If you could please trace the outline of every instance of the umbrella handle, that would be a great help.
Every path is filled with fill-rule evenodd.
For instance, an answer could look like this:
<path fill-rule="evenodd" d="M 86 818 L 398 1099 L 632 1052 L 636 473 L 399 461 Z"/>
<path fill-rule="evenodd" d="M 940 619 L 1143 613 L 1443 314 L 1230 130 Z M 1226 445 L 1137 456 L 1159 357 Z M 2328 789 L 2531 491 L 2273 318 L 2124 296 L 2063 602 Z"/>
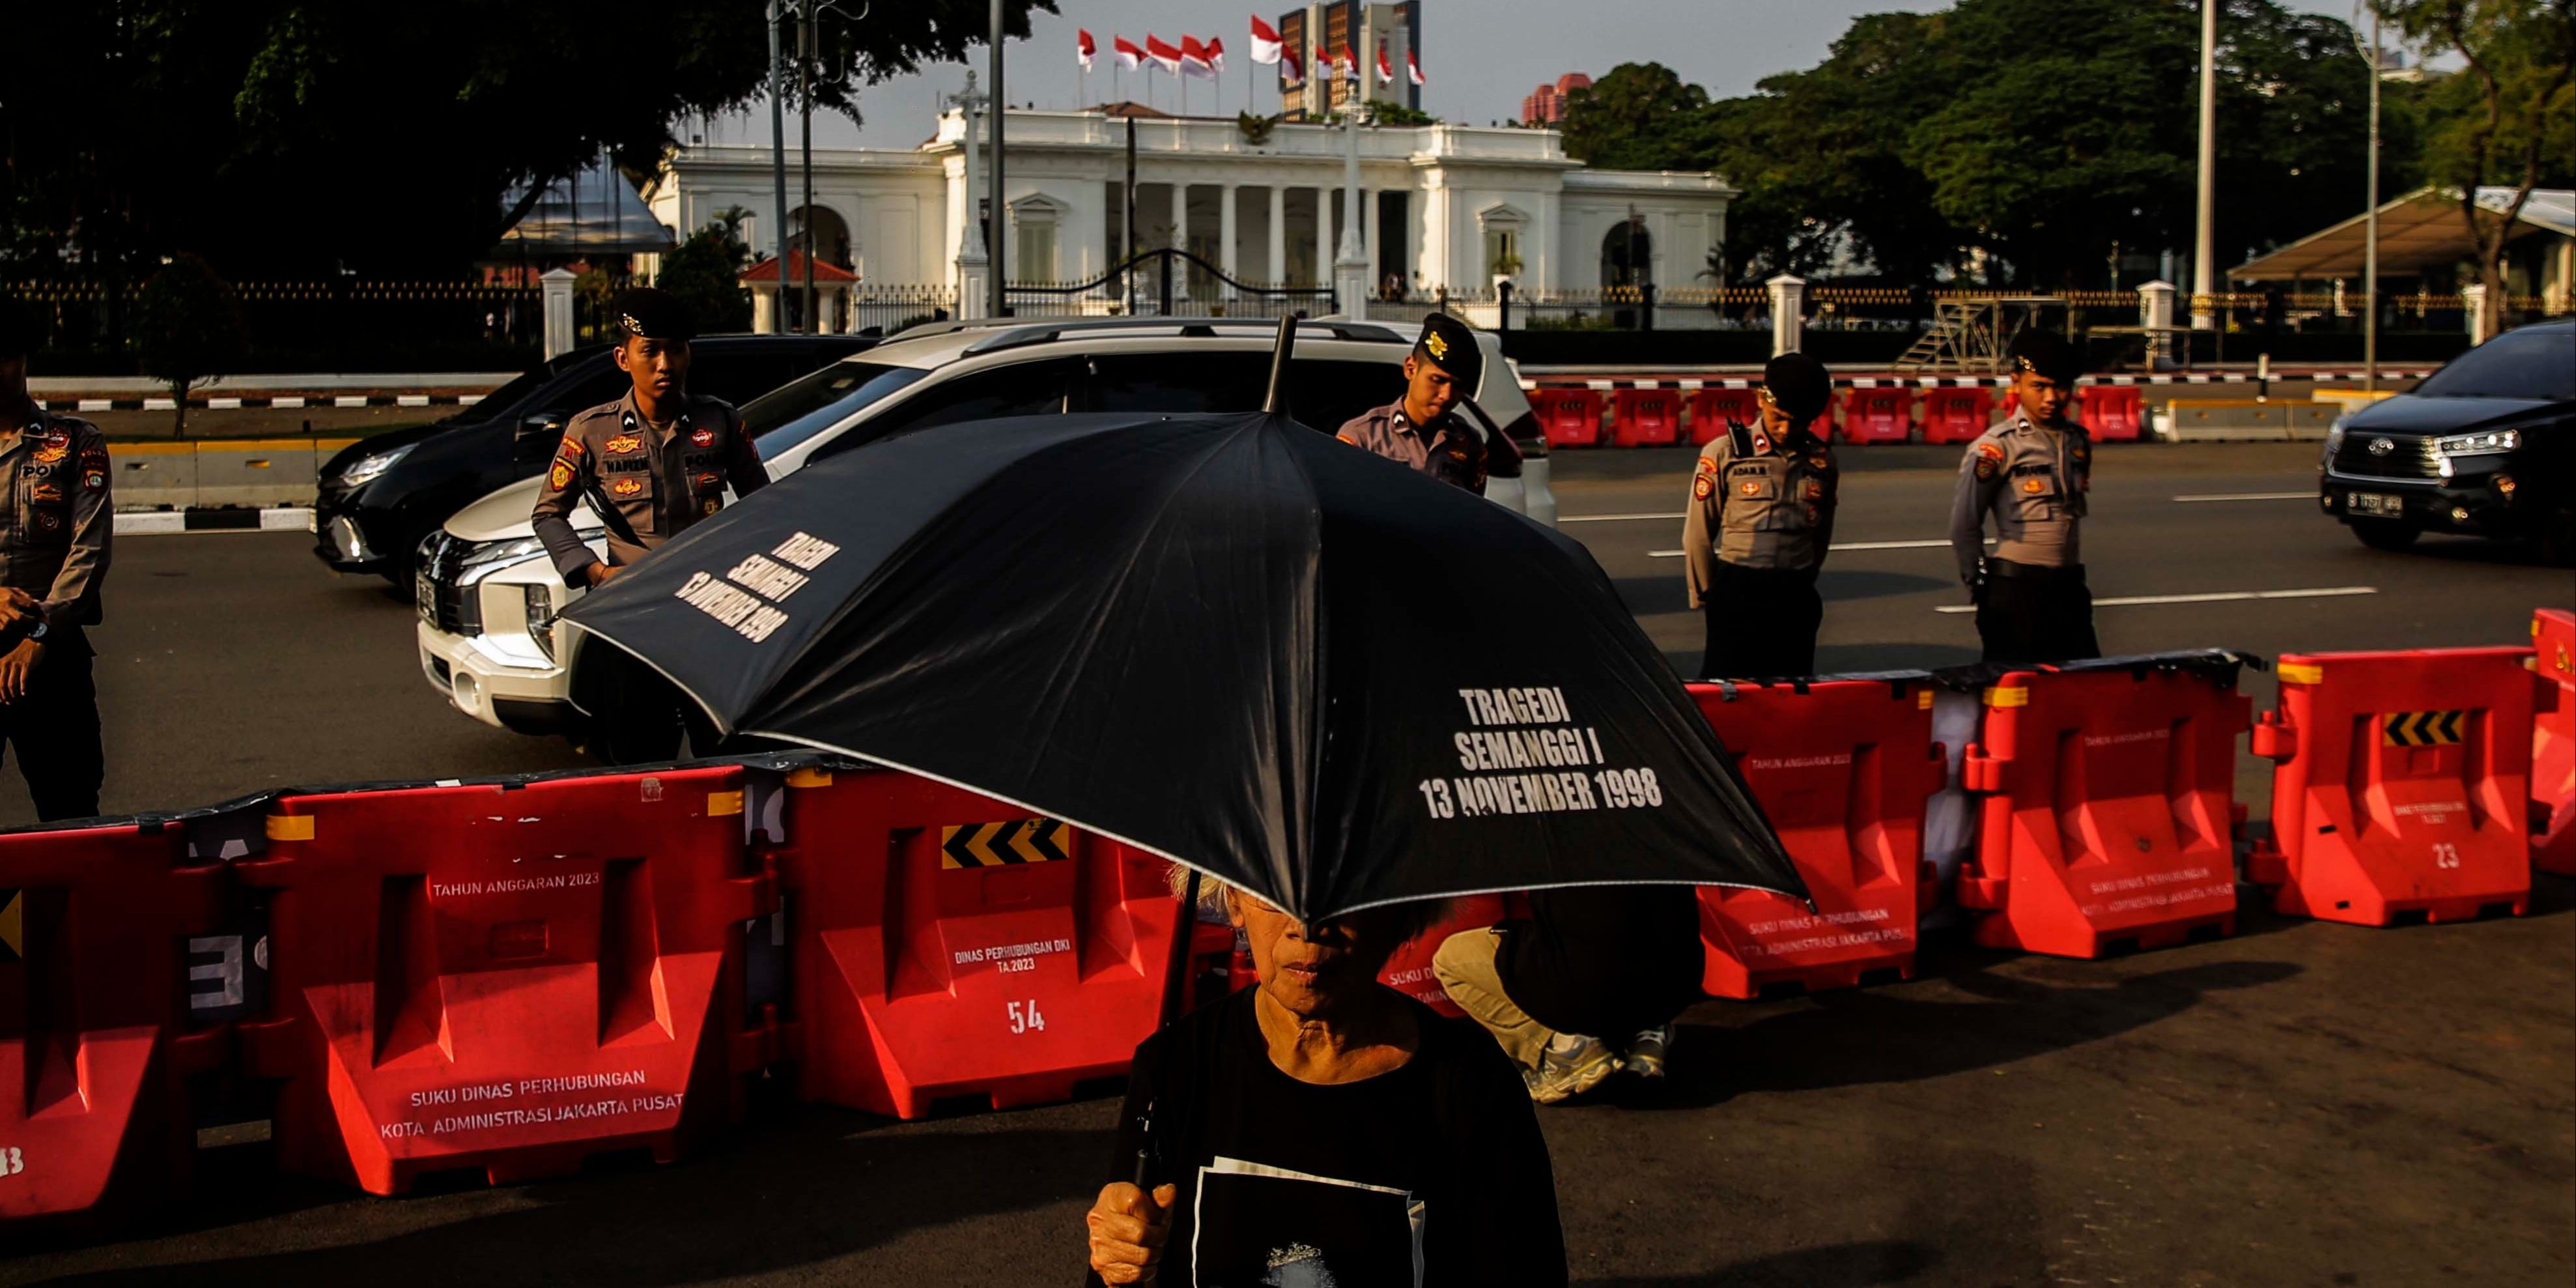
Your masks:
<path fill-rule="evenodd" d="M 1176 914 L 1174 937 L 1168 959 L 1166 976 L 1159 1014 L 1158 1028 L 1169 1026 L 1181 1013 L 1187 992 L 1190 953 L 1197 919 L 1196 913 L 1201 887 L 1201 873 L 1190 868 Z"/>
<path fill-rule="evenodd" d="M 1274 345 L 1273 361 L 1268 380 L 1263 411 L 1267 413 L 1278 413 L 1284 410 L 1284 385 L 1296 332 L 1296 318 L 1292 315 L 1280 317 Z"/>

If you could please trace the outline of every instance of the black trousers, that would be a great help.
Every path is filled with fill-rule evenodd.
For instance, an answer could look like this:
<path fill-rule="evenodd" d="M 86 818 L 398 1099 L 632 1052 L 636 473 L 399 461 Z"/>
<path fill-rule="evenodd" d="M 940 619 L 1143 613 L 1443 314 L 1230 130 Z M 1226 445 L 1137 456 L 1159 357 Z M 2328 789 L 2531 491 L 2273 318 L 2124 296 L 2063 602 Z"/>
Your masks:
<path fill-rule="evenodd" d="M 588 749 L 595 758 L 612 765 L 650 764 L 678 759 L 685 731 L 691 754 L 702 757 L 716 755 L 720 735 L 703 710 L 653 668 L 613 645 L 596 643 L 581 654 L 582 705 L 592 718 Z"/>
<path fill-rule="evenodd" d="M 1721 561 L 1715 565 L 1713 584 L 1702 593 L 1708 640 L 1701 669 L 1704 680 L 1810 676 L 1815 672 L 1815 648 L 1823 609 L 1813 570 L 1750 568 Z"/>
<path fill-rule="evenodd" d="M 2056 662 L 2100 657 L 2100 650 L 2092 622 L 2092 603 L 2082 567 L 2052 568 L 1988 559 L 1986 584 L 1977 608 L 1976 621 L 1983 646 L 1983 660 L 1990 662 Z"/>
<path fill-rule="evenodd" d="M 104 771 L 102 738 L 93 677 L 93 651 L 83 630 L 73 628 L 49 634 L 43 658 L 29 675 L 27 694 L 16 703 L 0 704 L 0 736 L 14 751 L 40 821 L 96 817 Z"/>

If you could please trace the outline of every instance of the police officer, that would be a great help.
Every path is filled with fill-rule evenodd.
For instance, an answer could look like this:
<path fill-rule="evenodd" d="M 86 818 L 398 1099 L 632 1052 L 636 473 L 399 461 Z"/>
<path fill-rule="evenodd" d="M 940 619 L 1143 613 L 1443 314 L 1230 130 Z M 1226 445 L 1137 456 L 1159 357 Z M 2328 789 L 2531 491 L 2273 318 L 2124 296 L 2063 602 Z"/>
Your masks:
<path fill-rule="evenodd" d="M 1489 449 L 1484 438 L 1454 411 L 1460 401 L 1479 388 L 1483 359 L 1472 329 L 1453 317 L 1436 313 L 1426 317 L 1418 342 L 1402 366 L 1407 386 L 1402 398 L 1348 420 L 1337 432 L 1340 439 L 1482 496 L 1488 475 Z"/>
<path fill-rule="evenodd" d="M 1696 463 L 1683 538 L 1690 603 L 1707 614 L 1707 642 L 1702 671 L 1705 679 L 1812 675 L 1823 604 L 1815 584 L 1829 547 L 1838 500 L 1838 470 L 1831 448 L 1810 426 L 1828 407 L 1832 386 L 1826 367 L 1801 353 L 1778 354 L 1766 365 L 1755 426 L 1733 421 L 1703 448 Z"/>
<path fill-rule="evenodd" d="M 2018 335 L 2010 346 L 2016 412 L 1969 444 L 1956 483 L 1949 538 L 1977 609 L 1976 620 L 1987 661 L 2050 662 L 2099 656 L 2079 544 L 2080 523 L 2087 511 L 2092 443 L 2082 426 L 2066 418 L 2082 368 L 2081 350 L 2058 333 L 2033 330 Z M 1991 557 L 1983 552 L 1984 520 L 1992 512 L 1998 544 Z"/>
<path fill-rule="evenodd" d="M 100 593 L 110 561 L 113 519 L 108 451 L 101 431 L 85 420 L 48 413 L 27 391 L 27 365 L 40 336 L 35 316 L 20 301 L 0 296 L 0 466 L 11 483 L 10 505 L 0 512 L 0 737 L 14 748 L 38 817 L 45 821 L 96 816 L 104 763 L 90 647 L 83 628 L 101 621 Z"/>
<path fill-rule="evenodd" d="M 686 392 L 694 326 L 683 304 L 662 291 L 642 287 L 621 293 L 613 304 L 619 339 L 613 358 L 632 384 L 621 399 L 582 412 L 569 423 L 532 509 L 533 526 L 569 586 L 595 588 L 696 522 L 719 512 L 727 485 L 741 498 L 767 484 L 768 476 L 735 408 L 724 402 Z M 685 720 L 696 753 L 711 754 L 715 735 L 697 707 L 640 662 L 613 648 L 593 650 L 583 663 L 585 707 L 597 720 L 595 751 L 614 764 L 671 759 Z M 607 560 L 596 559 L 568 520 L 573 507 L 586 501 L 607 524 Z"/>

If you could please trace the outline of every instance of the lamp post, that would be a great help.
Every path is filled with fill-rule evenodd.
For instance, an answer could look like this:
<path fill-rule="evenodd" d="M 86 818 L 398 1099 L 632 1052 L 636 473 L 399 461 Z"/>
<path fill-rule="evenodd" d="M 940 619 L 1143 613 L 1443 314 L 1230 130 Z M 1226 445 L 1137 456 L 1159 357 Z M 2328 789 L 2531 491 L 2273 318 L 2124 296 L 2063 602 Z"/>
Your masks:
<path fill-rule="evenodd" d="M 786 288 L 786 228 L 787 220 L 783 117 L 784 63 L 782 26 L 791 0 L 772 0 L 768 13 L 770 58 L 770 97 L 773 134 L 773 187 L 775 219 L 772 236 L 777 276 L 777 296 L 783 301 Z M 781 328 L 774 309 L 772 328 Z"/>
<path fill-rule="evenodd" d="M 2379 183 L 2381 82 L 2381 19 L 2375 4 L 2371 8 L 2371 22 L 2368 148 L 2366 164 L 2365 277 L 2364 364 L 2364 392 L 2376 392 L 2378 375 L 2377 368 L 2380 187 Z"/>
<path fill-rule="evenodd" d="M 990 31 L 989 73 L 992 110 L 990 118 L 989 195 L 991 225 L 988 238 L 992 263 L 986 316 L 998 317 L 1007 315 L 1006 294 L 1007 257 L 1004 238 L 1005 200 L 1004 120 L 1006 113 L 1004 74 L 1004 0 L 991 0 L 989 11 Z"/>
<path fill-rule="evenodd" d="M 2203 0 L 2199 108 L 2197 219 L 2193 273 L 2192 328 L 2209 329 L 2215 326 L 2214 226 L 2216 139 L 2215 55 L 2218 0 Z"/>
<path fill-rule="evenodd" d="M 1345 128 L 1347 133 L 1343 225 L 1338 242 L 1335 267 L 1341 313 L 1354 320 L 1364 320 L 1369 268 L 1361 230 L 1359 147 L 1361 119 L 1366 110 L 1365 99 L 1354 93 L 1345 99 Z"/>
<path fill-rule="evenodd" d="M 964 90 L 948 99 L 960 109 L 962 131 L 960 237 L 957 255 L 958 275 L 958 316 L 962 321 L 986 316 L 989 263 L 984 222 L 978 215 L 976 196 L 976 119 L 980 108 L 990 100 L 976 90 L 975 72 L 968 70 Z"/>

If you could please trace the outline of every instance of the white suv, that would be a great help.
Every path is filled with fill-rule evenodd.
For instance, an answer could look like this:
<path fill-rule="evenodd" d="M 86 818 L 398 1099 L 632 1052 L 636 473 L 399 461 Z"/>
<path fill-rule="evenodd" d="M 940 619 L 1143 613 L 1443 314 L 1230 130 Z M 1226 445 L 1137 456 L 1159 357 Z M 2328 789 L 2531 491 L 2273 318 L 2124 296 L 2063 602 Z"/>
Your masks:
<path fill-rule="evenodd" d="M 1080 411 L 1196 413 L 1257 408 L 1267 379 L 1275 323 L 1254 320 L 1120 318 L 937 323 L 917 328 L 762 396 L 742 410 L 772 477 L 784 477 L 809 462 L 903 431 L 959 421 Z M 528 733 L 574 732 L 579 722 L 567 656 L 552 621 L 579 592 L 563 585 L 529 523 L 540 480 L 532 478 L 497 490 L 459 512 L 422 544 L 417 564 L 418 645 L 425 677 L 460 710 L 482 721 Z M 1324 433 L 1400 395 L 1409 337 L 1377 324 L 1325 320 L 1301 324 L 1287 384 L 1290 412 Z M 1488 499 L 1552 526 L 1557 518 L 1544 441 L 1514 370 L 1491 333 L 1478 333 L 1486 357 L 1481 384 L 1464 414 L 1487 435 L 1511 438 L 1519 458 L 1517 474 L 1500 452 Z M 576 528 L 605 556 L 601 522 L 586 506 L 573 512 Z"/>

